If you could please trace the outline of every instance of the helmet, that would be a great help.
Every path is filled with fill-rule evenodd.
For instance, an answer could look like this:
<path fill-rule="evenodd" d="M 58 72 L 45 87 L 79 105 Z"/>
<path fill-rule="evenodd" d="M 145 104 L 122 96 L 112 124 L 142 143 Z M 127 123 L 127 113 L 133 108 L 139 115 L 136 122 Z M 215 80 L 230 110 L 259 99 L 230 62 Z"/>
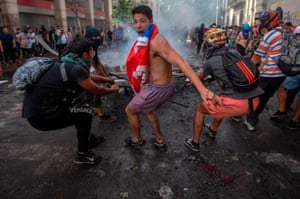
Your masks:
<path fill-rule="evenodd" d="M 300 26 L 297 26 L 294 31 L 294 34 L 300 34 Z"/>
<path fill-rule="evenodd" d="M 243 30 L 246 31 L 250 31 L 250 25 L 248 24 L 243 24 L 242 27 Z"/>
<path fill-rule="evenodd" d="M 204 37 L 205 35 L 205 41 L 207 41 L 207 43 L 211 45 L 216 44 L 225 44 L 226 38 L 227 40 L 226 31 L 224 29 L 216 28 L 212 28 L 206 31 Z"/>
<path fill-rule="evenodd" d="M 280 22 L 279 16 L 273 11 L 271 10 L 264 12 L 259 19 L 261 21 L 265 21 L 264 25 L 265 27 L 268 31 L 271 30 L 271 29 L 277 27 Z"/>

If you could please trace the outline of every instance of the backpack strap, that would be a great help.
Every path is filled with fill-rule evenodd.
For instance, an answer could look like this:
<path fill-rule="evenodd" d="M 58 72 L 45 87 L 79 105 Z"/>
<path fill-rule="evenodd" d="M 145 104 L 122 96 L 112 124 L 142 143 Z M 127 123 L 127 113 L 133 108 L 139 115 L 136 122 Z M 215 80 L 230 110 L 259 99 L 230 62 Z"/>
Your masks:
<path fill-rule="evenodd" d="M 65 63 L 61 63 L 60 66 L 60 70 L 62 77 L 64 83 L 68 81 L 68 78 L 65 66 Z"/>

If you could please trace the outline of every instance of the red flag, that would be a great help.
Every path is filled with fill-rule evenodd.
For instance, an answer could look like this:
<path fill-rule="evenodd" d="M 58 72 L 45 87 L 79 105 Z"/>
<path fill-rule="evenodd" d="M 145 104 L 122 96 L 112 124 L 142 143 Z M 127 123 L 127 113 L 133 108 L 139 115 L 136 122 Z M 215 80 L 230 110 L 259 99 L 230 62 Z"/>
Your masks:
<path fill-rule="evenodd" d="M 151 24 L 143 34 L 137 38 L 130 50 L 130 51 L 128 55 L 126 63 L 126 67 L 128 79 L 132 87 L 137 94 L 140 90 L 140 87 L 143 82 L 144 81 L 143 76 L 146 71 L 148 65 L 149 53 L 149 46 L 150 40 L 154 38 L 158 33 L 159 31 L 157 26 L 153 24 Z"/>

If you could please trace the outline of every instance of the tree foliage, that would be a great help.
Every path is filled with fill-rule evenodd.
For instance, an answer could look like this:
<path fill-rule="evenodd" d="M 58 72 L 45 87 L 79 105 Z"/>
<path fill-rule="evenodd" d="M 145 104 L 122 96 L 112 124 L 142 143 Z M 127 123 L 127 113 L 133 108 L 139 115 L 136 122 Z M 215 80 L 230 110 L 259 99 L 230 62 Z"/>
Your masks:
<path fill-rule="evenodd" d="M 133 1 L 131 0 L 119 0 L 119 2 L 117 6 L 113 7 L 112 18 L 113 16 L 113 23 L 116 24 L 120 24 L 124 23 L 126 24 L 130 22 L 131 22 L 132 18 L 131 15 L 131 11 L 133 7 Z"/>

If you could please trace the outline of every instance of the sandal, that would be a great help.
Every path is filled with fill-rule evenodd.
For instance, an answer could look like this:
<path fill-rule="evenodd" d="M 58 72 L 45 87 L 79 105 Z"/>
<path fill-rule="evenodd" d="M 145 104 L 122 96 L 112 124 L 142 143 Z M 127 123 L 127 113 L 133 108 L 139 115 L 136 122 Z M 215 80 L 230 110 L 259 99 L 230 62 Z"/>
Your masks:
<path fill-rule="evenodd" d="M 141 139 L 137 142 L 133 142 L 132 140 L 132 137 L 130 136 L 128 136 L 125 140 L 126 145 L 131 146 L 142 146 L 147 142 L 143 139 Z"/>
<path fill-rule="evenodd" d="M 153 146 L 155 146 L 158 150 L 163 152 L 166 151 L 167 151 L 167 146 L 165 142 L 164 141 L 161 143 L 157 142 L 156 138 L 152 138 L 152 142 Z"/>
<path fill-rule="evenodd" d="M 91 134 L 88 142 L 88 148 L 90 149 L 94 148 L 103 142 L 104 142 L 104 137 L 102 136 L 96 137 L 95 135 Z"/>

